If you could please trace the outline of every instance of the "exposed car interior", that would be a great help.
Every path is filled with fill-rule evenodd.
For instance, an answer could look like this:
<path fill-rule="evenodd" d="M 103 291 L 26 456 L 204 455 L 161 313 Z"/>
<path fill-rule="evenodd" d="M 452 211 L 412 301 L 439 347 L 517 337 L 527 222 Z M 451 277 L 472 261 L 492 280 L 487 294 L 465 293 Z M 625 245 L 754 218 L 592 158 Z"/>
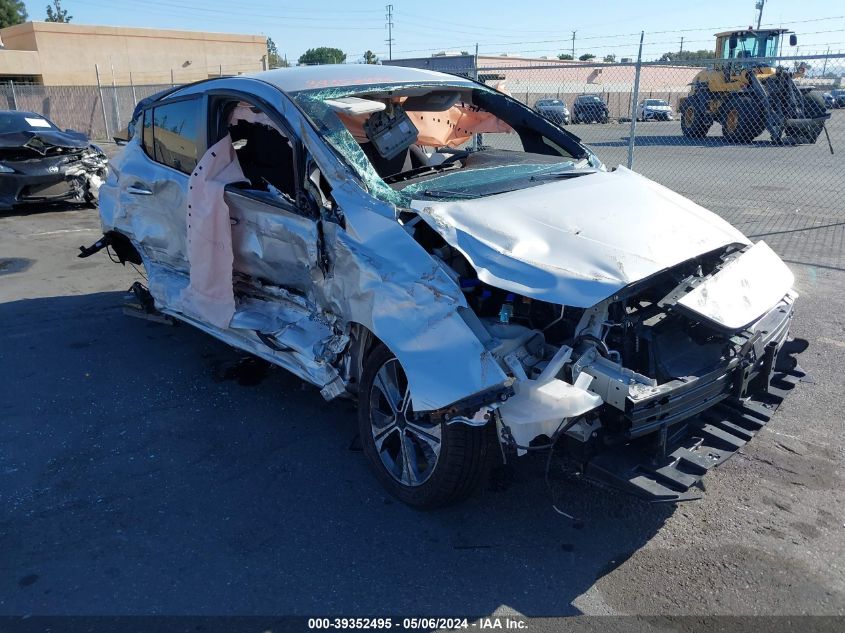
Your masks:
<path fill-rule="evenodd" d="M 221 119 L 232 140 L 240 166 L 252 189 L 274 193 L 279 192 L 291 199 L 295 198 L 294 155 L 290 141 L 280 128 L 263 112 L 258 107 L 243 101 L 231 101 L 221 104 L 219 111 L 222 115 Z"/>
<path fill-rule="evenodd" d="M 535 155 L 540 162 L 572 158 L 571 150 L 564 149 L 570 142 L 563 143 L 547 130 L 536 129 L 535 120 L 526 118 L 520 109 L 500 95 L 476 89 L 445 89 L 442 85 L 437 87 L 416 86 L 388 92 L 361 92 L 348 97 L 326 101 L 364 152 L 377 174 L 389 183 L 424 177 L 445 169 L 464 169 L 496 166 L 492 154 L 503 164 L 529 155 Z M 494 147 L 482 143 L 485 138 L 489 140 L 495 139 Z M 481 153 L 492 152 L 487 160 L 481 160 Z M 515 153 L 523 154 L 517 159 Z"/>

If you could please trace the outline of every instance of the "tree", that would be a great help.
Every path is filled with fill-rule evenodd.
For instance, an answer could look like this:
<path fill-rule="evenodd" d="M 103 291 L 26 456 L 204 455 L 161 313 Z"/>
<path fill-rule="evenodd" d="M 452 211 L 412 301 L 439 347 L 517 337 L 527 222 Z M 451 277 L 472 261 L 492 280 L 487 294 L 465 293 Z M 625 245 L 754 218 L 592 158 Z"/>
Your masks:
<path fill-rule="evenodd" d="M 379 61 L 377 56 L 370 50 L 366 50 L 364 54 L 362 59 L 364 64 L 378 64 Z"/>
<path fill-rule="evenodd" d="M 665 53 L 660 57 L 659 61 L 688 61 L 692 62 L 709 61 L 715 59 L 715 51 L 709 50 L 700 50 L 696 51 L 687 51 L 669 52 Z"/>
<path fill-rule="evenodd" d="M 267 37 L 267 53 L 268 69 L 288 67 L 289 63 L 278 52 L 277 47 L 271 37 Z"/>
<path fill-rule="evenodd" d="M 467 56 L 471 55 L 470 51 L 462 50 L 460 55 Z"/>
<path fill-rule="evenodd" d="M 25 22 L 28 18 L 28 14 L 25 6 L 23 0 L 0 0 L 0 28 L 11 26 Z"/>
<path fill-rule="evenodd" d="M 577 58 L 581 61 L 588 61 L 595 58 L 595 54 L 587 53 L 582 55 Z"/>
<path fill-rule="evenodd" d="M 562 53 L 558 55 L 558 59 L 561 60 L 573 60 L 573 56 L 570 54 L 564 53 Z"/>
<path fill-rule="evenodd" d="M 614 54 L 609 54 L 604 56 L 603 61 L 609 63 L 614 63 L 616 60 L 616 55 Z"/>
<path fill-rule="evenodd" d="M 335 64 L 344 63 L 346 59 L 346 54 L 339 49 L 330 47 L 317 47 L 319 48 L 308 49 L 304 54 L 299 57 L 298 64 L 303 65 L 330 64 Z"/>
<path fill-rule="evenodd" d="M 53 4 L 46 7 L 46 22 L 68 23 L 72 20 L 73 16 L 68 15 L 68 11 L 61 8 L 61 0 L 53 0 Z"/>

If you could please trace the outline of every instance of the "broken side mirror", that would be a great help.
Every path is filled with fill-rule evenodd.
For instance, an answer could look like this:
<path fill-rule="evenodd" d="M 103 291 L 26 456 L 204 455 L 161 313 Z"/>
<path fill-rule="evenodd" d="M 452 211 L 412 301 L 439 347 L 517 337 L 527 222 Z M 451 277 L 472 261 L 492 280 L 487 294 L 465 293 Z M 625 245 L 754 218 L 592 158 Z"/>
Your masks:
<path fill-rule="evenodd" d="M 797 45 L 798 42 L 797 35 L 793 33 L 794 34 L 790 34 L 789 41 L 789 45 L 793 47 Z"/>

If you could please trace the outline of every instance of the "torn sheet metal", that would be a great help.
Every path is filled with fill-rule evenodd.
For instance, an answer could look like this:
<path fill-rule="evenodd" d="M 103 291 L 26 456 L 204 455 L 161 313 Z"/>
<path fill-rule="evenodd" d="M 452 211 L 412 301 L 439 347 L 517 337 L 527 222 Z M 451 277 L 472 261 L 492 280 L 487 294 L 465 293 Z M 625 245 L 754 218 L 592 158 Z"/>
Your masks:
<path fill-rule="evenodd" d="M 471 262 L 484 283 L 536 299 L 578 307 L 590 307 L 626 286 L 698 255 L 732 244 L 750 244 L 746 237 L 718 216 L 670 190 L 620 166 L 613 172 L 600 172 L 479 199 L 442 202 L 415 200 L 410 204 L 429 225 Z"/>
<path fill-rule="evenodd" d="M 388 346 L 400 361 L 410 383 L 414 410 L 423 411 L 438 409 L 483 391 L 504 385 L 507 377 L 492 354 L 484 347 L 461 316 L 458 308 L 467 306 L 462 293 L 449 276 L 396 221 L 371 212 L 365 207 L 344 204 L 347 231 L 332 223 L 324 224 L 326 245 L 333 258 L 331 272 L 316 289 L 319 303 L 348 321 L 363 325 Z M 334 195 L 341 205 L 352 201 L 345 192 L 335 191 Z"/>
<path fill-rule="evenodd" d="M 189 315 L 222 328 L 226 328 L 235 311 L 235 304 L 232 279 L 233 271 L 232 231 L 228 205 L 223 197 L 226 184 L 245 180 L 229 134 L 209 148 L 190 176 L 186 212 L 187 242 L 190 282 L 182 296 L 182 308 Z M 173 209 L 174 214 L 183 213 L 178 209 Z"/>
<path fill-rule="evenodd" d="M 726 265 L 714 275 L 697 286 L 678 301 L 678 305 L 720 327 L 730 330 L 738 330 L 753 322 L 779 302 L 792 287 L 795 277 L 786 265 L 765 242 L 760 241 Z"/>
<path fill-rule="evenodd" d="M 67 150 L 78 150 L 87 149 L 91 143 L 85 135 L 77 132 L 66 132 L 55 129 L 28 130 L 0 133 L 0 151 L 20 149 L 26 149 L 43 156 L 53 152 L 58 149 Z M 31 125 L 34 119 L 24 118 Z"/>

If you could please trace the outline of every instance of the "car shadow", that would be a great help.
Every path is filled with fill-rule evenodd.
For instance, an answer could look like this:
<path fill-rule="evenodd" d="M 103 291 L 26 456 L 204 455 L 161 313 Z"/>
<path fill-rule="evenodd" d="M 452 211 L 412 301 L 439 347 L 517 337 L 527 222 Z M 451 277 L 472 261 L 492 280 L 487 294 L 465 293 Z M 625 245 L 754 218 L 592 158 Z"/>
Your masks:
<path fill-rule="evenodd" d="M 579 614 L 586 599 L 593 610 L 604 598 L 590 588 L 647 543 L 674 511 L 673 506 L 653 505 L 580 483 L 553 482 L 556 507 L 580 518 L 582 528 L 555 512 L 543 478 L 542 458 L 518 462 L 513 479 L 489 476 L 476 494 L 460 505 L 424 514 L 389 498 L 369 473 L 363 455 L 354 450 L 355 408 L 347 401 L 324 402 L 317 390 L 282 370 L 244 361 L 243 355 L 191 327 L 148 322 L 123 315 L 121 292 L 12 301 L 0 305 L 0 406 L 4 420 L 0 433 L 0 493 L 7 510 L 0 519 L 0 550 L 4 552 L 1 614 L 198 614 L 487 615 L 504 606 L 534 617 Z"/>

